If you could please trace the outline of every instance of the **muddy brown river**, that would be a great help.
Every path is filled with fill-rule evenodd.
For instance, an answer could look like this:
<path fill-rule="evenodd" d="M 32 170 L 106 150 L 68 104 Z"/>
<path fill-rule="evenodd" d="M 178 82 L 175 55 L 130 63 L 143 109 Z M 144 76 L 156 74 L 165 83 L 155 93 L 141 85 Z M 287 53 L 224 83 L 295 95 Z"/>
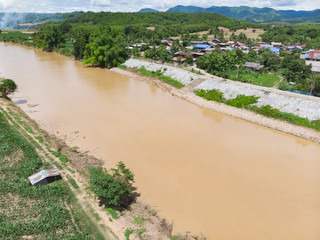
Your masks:
<path fill-rule="evenodd" d="M 43 52 L 9 44 L 0 43 L 0 76 L 14 79 L 18 83 L 19 90 L 12 99 L 44 129 L 65 139 L 70 146 L 78 146 L 83 151 L 88 151 L 93 155 L 103 159 L 106 167 L 112 167 L 119 161 L 123 161 L 135 173 L 137 190 L 141 195 L 140 199 L 159 210 L 160 215 L 173 222 L 175 231 L 190 231 L 195 234 L 203 234 L 209 239 L 256 240 L 302 240 L 320 239 L 320 145 L 227 116 L 203 109 L 171 95 L 167 92 L 143 82 L 131 79 L 107 70 L 85 67 L 79 62 L 57 54 Z"/>

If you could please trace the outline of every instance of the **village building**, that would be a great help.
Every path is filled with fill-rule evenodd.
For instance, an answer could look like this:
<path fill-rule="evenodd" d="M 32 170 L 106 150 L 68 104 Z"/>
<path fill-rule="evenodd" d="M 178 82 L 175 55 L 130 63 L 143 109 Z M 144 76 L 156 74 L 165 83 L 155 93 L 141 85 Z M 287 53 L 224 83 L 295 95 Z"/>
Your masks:
<path fill-rule="evenodd" d="M 264 67 L 265 66 L 258 63 L 247 62 L 242 66 L 245 68 L 251 71 L 258 71 Z"/>
<path fill-rule="evenodd" d="M 271 45 L 274 47 L 276 47 L 280 48 L 284 45 L 282 43 L 278 42 L 271 42 Z"/>
<path fill-rule="evenodd" d="M 313 61 L 319 61 L 320 59 L 320 50 L 311 50 L 306 54 L 305 59 Z"/>

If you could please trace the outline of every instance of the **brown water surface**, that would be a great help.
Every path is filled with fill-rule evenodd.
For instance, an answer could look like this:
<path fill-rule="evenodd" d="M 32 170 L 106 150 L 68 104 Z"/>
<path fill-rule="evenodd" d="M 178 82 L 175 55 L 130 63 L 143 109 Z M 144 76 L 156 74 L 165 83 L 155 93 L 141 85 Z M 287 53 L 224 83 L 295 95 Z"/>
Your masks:
<path fill-rule="evenodd" d="M 299 240 L 320 239 L 320 146 L 307 141 L 200 108 L 151 85 L 119 75 L 107 70 L 84 67 L 80 62 L 52 53 L 47 53 L 9 44 L 0 43 L 0 74 L 17 82 L 19 89 L 13 100 L 25 100 L 29 102 L 19 105 L 47 131 L 66 137 L 67 143 L 72 146 L 77 146 L 104 160 L 105 166 L 110 167 L 119 161 L 124 161 L 136 175 L 136 185 L 141 195 L 141 199 L 158 209 L 161 215 L 174 222 L 176 231 L 190 231 L 196 234 L 202 233 L 209 239 L 233 239 Z"/>

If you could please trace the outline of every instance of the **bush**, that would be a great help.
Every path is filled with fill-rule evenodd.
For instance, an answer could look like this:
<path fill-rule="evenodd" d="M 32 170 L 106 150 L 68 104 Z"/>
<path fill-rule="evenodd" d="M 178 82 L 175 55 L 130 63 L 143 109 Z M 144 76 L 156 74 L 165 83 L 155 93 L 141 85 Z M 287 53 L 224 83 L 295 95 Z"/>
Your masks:
<path fill-rule="evenodd" d="M 227 100 L 225 103 L 228 105 L 233 106 L 239 108 L 248 108 L 249 105 L 253 104 L 258 102 L 259 97 L 253 96 L 248 96 L 240 94 L 236 97 L 237 98 Z"/>
<path fill-rule="evenodd" d="M 266 106 L 262 106 L 256 110 L 256 112 L 262 115 L 270 117 L 276 117 L 280 112 L 281 111 L 277 109 L 272 107 L 269 105 L 264 105 Z"/>
<path fill-rule="evenodd" d="M 117 209 L 125 208 L 129 206 L 133 199 L 132 184 L 134 181 L 134 175 L 122 162 L 118 162 L 117 169 L 112 169 L 109 171 L 100 167 L 93 167 L 89 168 L 90 178 L 89 185 L 89 189 L 93 190 L 101 202 L 107 206 Z"/>
<path fill-rule="evenodd" d="M 208 100 L 219 102 L 224 102 L 225 100 L 225 99 L 222 92 L 218 90 L 215 89 L 211 90 L 206 90 L 200 89 L 198 90 L 194 90 L 195 94 Z"/>

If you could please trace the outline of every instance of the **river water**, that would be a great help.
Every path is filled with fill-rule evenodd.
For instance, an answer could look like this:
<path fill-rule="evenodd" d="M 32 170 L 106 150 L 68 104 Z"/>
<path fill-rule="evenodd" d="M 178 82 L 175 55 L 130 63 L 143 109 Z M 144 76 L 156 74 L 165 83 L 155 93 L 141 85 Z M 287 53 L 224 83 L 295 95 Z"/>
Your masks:
<path fill-rule="evenodd" d="M 0 76 L 14 79 L 20 88 L 13 98 L 28 115 L 39 123 L 42 128 L 65 139 L 70 146 L 77 146 L 104 161 L 106 167 L 112 167 L 119 161 L 123 161 L 135 174 L 137 191 L 142 194 L 140 199 L 159 210 L 160 215 L 173 222 L 175 231 L 190 231 L 195 234 L 203 234 L 209 239 L 264 239 L 268 240 L 279 239 L 283 240 L 320 239 L 320 145 L 243 121 L 200 108 L 146 83 L 128 78 L 110 71 L 96 68 L 86 67 L 81 63 L 54 53 L 48 53 L 9 44 L 0 43 Z"/>

